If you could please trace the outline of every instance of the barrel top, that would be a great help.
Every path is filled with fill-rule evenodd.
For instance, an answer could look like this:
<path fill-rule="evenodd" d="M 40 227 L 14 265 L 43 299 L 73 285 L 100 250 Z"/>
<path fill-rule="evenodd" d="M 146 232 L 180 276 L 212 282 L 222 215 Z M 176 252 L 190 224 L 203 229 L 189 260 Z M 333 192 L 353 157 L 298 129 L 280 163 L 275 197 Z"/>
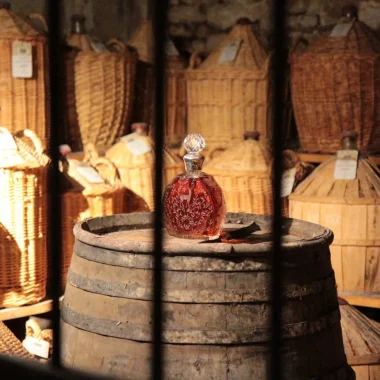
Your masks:
<path fill-rule="evenodd" d="M 86 244 L 110 250 L 143 254 L 151 254 L 154 250 L 153 213 L 133 213 L 131 214 L 121 214 L 104 217 L 90 218 L 76 224 L 73 231 L 77 240 Z M 166 231 L 163 231 L 164 240 L 163 247 L 164 253 L 168 255 L 188 255 L 199 256 L 218 255 L 225 256 L 238 254 L 242 256 L 264 254 L 271 251 L 271 216 L 239 213 L 228 213 L 224 229 L 228 231 L 243 227 L 253 221 L 257 223 L 260 229 L 249 236 L 250 243 L 235 244 L 227 243 L 212 243 L 202 240 L 179 239 L 168 235 Z M 285 253 L 298 252 L 303 249 L 332 244 L 333 236 L 332 231 L 319 225 L 295 219 L 283 218 L 283 249 Z"/>

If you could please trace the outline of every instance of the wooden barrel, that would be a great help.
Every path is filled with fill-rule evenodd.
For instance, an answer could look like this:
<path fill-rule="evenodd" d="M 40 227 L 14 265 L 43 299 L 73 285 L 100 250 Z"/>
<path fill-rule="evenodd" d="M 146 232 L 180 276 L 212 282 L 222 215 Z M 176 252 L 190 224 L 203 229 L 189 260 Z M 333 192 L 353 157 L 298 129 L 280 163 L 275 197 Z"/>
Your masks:
<path fill-rule="evenodd" d="M 165 234 L 163 262 L 164 272 L 163 312 L 164 326 L 163 334 L 165 379 L 265 380 L 269 354 L 271 307 L 268 282 L 270 275 L 270 217 L 247 214 L 235 214 L 229 213 L 225 229 L 234 229 L 255 221 L 261 229 L 250 236 L 251 244 L 202 243 L 198 240 L 177 239 Z M 137 213 L 89 219 L 76 225 L 74 229 L 76 240 L 62 310 L 62 355 L 65 366 L 110 374 L 120 378 L 137 379 L 149 379 L 152 343 L 152 298 L 153 259 L 152 213 Z M 344 352 L 335 280 L 330 260 L 329 245 L 333 238 L 332 232 L 318 225 L 291 219 L 284 219 L 284 258 L 283 333 L 282 352 L 284 379 L 295 380 L 307 379 L 334 380 L 354 379 L 353 370 L 348 366 Z"/>

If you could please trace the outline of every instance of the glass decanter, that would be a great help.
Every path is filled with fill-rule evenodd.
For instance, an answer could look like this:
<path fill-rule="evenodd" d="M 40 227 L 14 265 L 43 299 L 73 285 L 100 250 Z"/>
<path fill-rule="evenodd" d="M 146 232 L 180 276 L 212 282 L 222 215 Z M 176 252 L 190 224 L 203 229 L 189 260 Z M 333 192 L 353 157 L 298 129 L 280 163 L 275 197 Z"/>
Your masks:
<path fill-rule="evenodd" d="M 205 142 L 201 135 L 195 134 L 189 134 L 183 142 L 188 153 L 184 156 L 184 160 L 186 172 L 178 175 L 174 179 L 166 188 L 164 195 L 164 208 L 165 222 L 168 233 L 173 236 L 181 238 L 196 239 L 200 239 L 207 238 L 211 239 L 219 237 L 226 215 L 226 206 L 222 190 L 212 176 L 201 171 L 204 160 L 204 156 L 199 153 L 205 148 Z"/>

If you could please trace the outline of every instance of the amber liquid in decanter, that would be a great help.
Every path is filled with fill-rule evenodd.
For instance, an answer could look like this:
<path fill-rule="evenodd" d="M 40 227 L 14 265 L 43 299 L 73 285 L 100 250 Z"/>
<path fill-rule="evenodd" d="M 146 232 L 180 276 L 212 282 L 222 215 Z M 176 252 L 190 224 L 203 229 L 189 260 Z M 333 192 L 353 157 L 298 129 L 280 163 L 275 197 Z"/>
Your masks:
<path fill-rule="evenodd" d="M 199 152 L 204 149 L 205 145 L 203 138 L 199 135 L 188 135 L 185 141 L 185 146 L 188 152 L 184 158 L 186 172 L 176 176 L 172 182 L 167 186 L 164 196 L 165 222 L 168 233 L 173 236 L 181 238 L 197 239 L 208 238 L 218 238 L 225 220 L 226 210 L 225 202 L 222 190 L 212 176 L 202 172 L 201 170 L 204 158 Z"/>

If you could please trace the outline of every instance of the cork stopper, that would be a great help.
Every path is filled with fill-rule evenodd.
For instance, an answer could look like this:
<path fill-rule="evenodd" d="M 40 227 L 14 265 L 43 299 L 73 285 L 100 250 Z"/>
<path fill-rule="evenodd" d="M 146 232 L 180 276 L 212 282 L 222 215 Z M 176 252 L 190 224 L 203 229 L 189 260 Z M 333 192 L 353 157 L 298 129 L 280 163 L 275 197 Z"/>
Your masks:
<path fill-rule="evenodd" d="M 346 130 L 348 131 L 343 131 L 341 134 L 342 148 L 346 150 L 353 150 L 357 149 L 357 139 L 358 135 L 356 131 L 352 130 Z"/>
<path fill-rule="evenodd" d="M 353 19 L 358 17 L 358 9 L 355 5 L 351 4 L 352 5 L 347 5 L 343 7 L 342 8 L 341 12 L 342 16 L 343 17 L 349 21 L 353 20 Z"/>
<path fill-rule="evenodd" d="M 252 23 L 250 19 L 246 17 L 241 17 L 243 18 L 239 18 L 236 22 L 237 25 L 251 25 Z"/>
<path fill-rule="evenodd" d="M 85 22 L 86 19 L 84 15 L 78 14 L 73 14 L 71 18 L 71 30 L 72 34 L 84 34 L 86 33 Z"/>
<path fill-rule="evenodd" d="M 131 127 L 132 131 L 140 135 L 147 135 L 148 133 L 148 124 L 143 122 L 134 122 L 136 123 L 132 123 Z"/>
<path fill-rule="evenodd" d="M 10 3 L 5 1 L 1 1 L 0 4 L 0 9 L 10 10 L 11 9 L 11 5 Z"/>
<path fill-rule="evenodd" d="M 260 133 L 257 131 L 246 131 L 244 134 L 244 139 L 247 140 L 254 140 L 258 141 L 260 136 Z"/>

